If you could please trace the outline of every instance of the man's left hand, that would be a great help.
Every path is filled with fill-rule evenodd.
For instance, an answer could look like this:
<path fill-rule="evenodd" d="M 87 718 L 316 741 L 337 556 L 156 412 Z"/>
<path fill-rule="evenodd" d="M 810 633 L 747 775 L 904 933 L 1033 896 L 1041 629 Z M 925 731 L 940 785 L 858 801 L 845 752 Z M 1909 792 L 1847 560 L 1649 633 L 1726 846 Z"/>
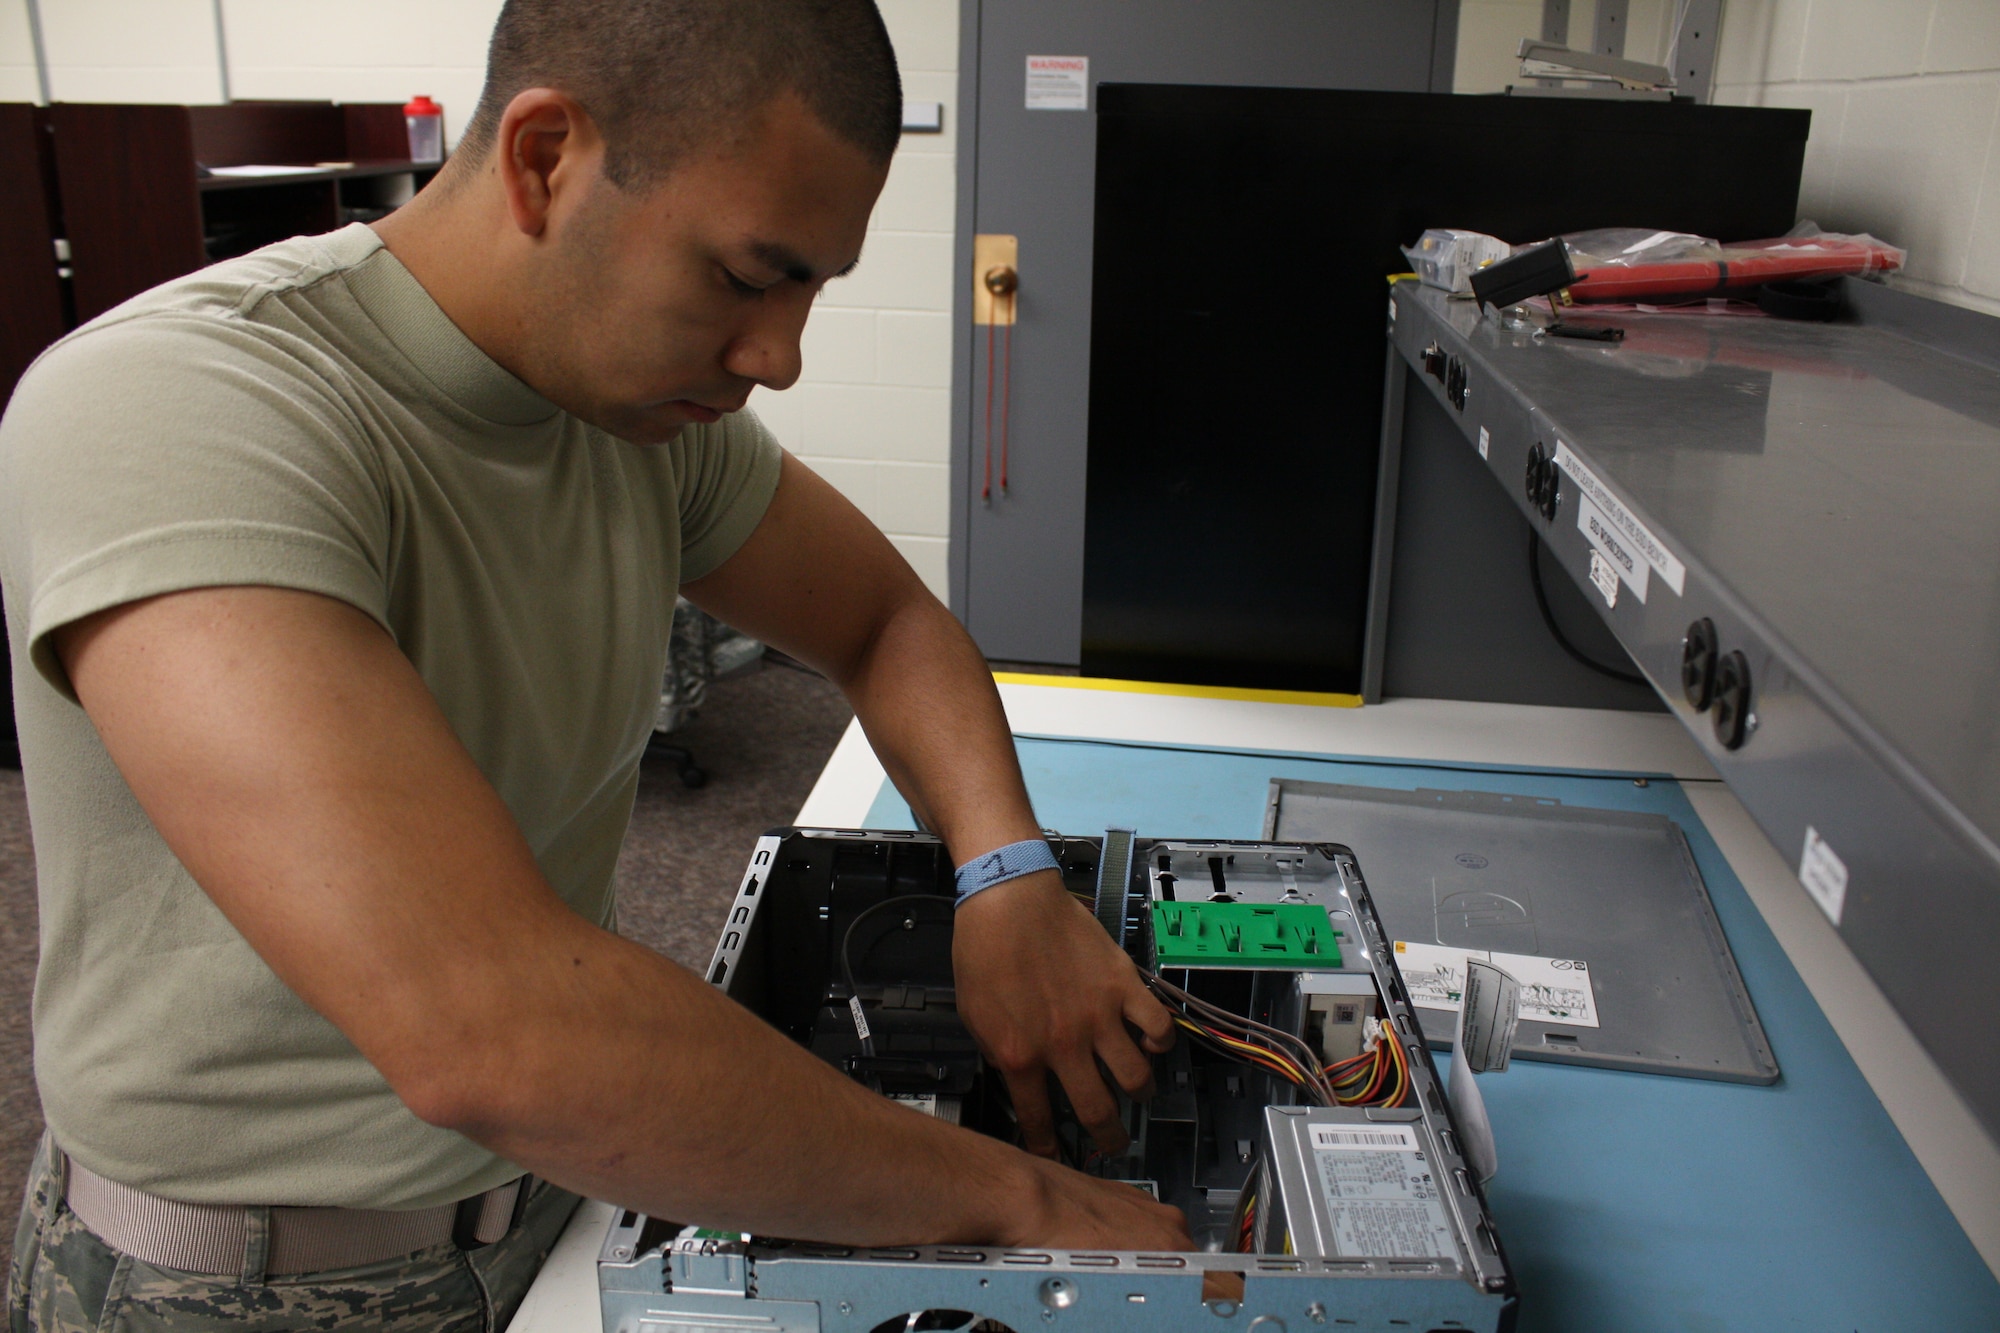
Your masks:
<path fill-rule="evenodd" d="M 1078 1118 L 1103 1152 L 1120 1152 L 1130 1141 L 1098 1062 L 1127 1094 L 1142 1099 L 1151 1094 L 1152 1072 L 1149 1054 L 1167 1051 L 1172 1045 L 1172 1017 L 1144 986 L 1134 965 L 1087 909 L 1068 893 L 1056 871 L 1044 871 L 985 889 L 958 909 L 953 950 L 959 1013 L 990 1063 L 1006 1077 L 1026 1149 L 1049 1159 L 1059 1155 L 1046 1075 L 1056 1073 Z M 1127 1024 L 1143 1035 L 1136 1042 Z"/>
<path fill-rule="evenodd" d="M 730 560 L 683 590 L 690 600 L 726 622 L 814 667 L 840 686 L 853 705 L 876 754 L 915 814 L 955 852 L 988 850 L 1036 835 L 1036 824 L 995 683 L 977 646 L 873 524 L 810 469 L 787 455 L 776 494 L 758 528 Z M 1046 1075 L 1057 1074 L 1078 1117 L 1102 1150 L 1117 1151 L 1129 1140 L 1098 1062 L 1125 1091 L 1143 1096 L 1152 1078 L 1147 1053 L 1170 1047 L 1173 1022 L 1105 931 L 1049 871 L 988 887 L 958 910 L 954 962 L 961 1017 L 1010 1088 L 1026 1147 L 1045 1158 L 1059 1156 Z"/>

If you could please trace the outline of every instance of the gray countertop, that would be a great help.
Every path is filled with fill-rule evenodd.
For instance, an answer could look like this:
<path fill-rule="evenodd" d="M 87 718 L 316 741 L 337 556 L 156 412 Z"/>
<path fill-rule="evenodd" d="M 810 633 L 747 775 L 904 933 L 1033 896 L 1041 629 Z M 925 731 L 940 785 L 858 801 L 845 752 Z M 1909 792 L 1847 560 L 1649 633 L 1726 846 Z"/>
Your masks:
<path fill-rule="evenodd" d="M 1540 338 L 1480 320 L 1472 306 L 1406 285 L 1547 416 L 1559 435 L 1583 447 L 1644 518 L 1763 622 L 1823 698 L 1849 710 L 1848 723 L 1900 757 L 1992 844 L 2000 844 L 2000 372 L 1880 326 L 1857 323 L 1803 324 L 1756 316 L 1566 312 L 1575 324 L 1612 323 L 1628 331 L 1622 345 Z"/>

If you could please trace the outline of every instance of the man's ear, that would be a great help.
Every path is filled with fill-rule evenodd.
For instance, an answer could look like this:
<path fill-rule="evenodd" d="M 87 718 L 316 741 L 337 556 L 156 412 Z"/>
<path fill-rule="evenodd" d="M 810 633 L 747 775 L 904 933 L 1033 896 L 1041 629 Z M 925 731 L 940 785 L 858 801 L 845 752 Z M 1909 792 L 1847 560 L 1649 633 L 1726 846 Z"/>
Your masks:
<path fill-rule="evenodd" d="M 603 143 L 593 120 L 579 102 L 555 89 L 534 87 L 516 95 L 504 111 L 496 145 L 500 178 L 513 224 L 526 236 L 541 237 L 560 196 L 575 190 L 601 166 Z"/>

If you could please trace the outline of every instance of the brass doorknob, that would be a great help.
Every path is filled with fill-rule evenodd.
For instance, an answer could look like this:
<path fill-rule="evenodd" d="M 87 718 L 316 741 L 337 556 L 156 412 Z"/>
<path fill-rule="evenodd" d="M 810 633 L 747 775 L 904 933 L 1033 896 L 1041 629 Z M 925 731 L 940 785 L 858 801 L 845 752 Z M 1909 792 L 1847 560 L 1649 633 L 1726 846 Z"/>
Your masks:
<path fill-rule="evenodd" d="M 1001 265 L 988 269 L 983 276 L 984 287 L 995 297 L 1011 296 L 1018 288 L 1018 274 L 1012 266 Z"/>

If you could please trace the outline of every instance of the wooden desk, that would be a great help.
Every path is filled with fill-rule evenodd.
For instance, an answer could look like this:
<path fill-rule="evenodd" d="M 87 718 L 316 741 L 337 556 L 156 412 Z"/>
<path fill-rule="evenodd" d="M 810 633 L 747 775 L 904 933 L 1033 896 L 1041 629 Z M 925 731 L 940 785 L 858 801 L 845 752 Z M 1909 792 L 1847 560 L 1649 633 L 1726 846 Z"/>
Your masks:
<path fill-rule="evenodd" d="M 393 207 L 394 199 L 378 191 L 385 177 L 407 176 L 414 190 L 434 176 L 439 166 L 410 162 L 401 106 L 386 104 L 278 103 L 237 102 L 213 107 L 59 103 L 49 108 L 56 173 L 72 259 L 75 321 L 82 322 L 161 282 L 290 236 L 328 231 L 360 216 L 371 219 Z M 202 177 L 201 167 L 350 162 L 352 167 L 266 177 Z"/>

